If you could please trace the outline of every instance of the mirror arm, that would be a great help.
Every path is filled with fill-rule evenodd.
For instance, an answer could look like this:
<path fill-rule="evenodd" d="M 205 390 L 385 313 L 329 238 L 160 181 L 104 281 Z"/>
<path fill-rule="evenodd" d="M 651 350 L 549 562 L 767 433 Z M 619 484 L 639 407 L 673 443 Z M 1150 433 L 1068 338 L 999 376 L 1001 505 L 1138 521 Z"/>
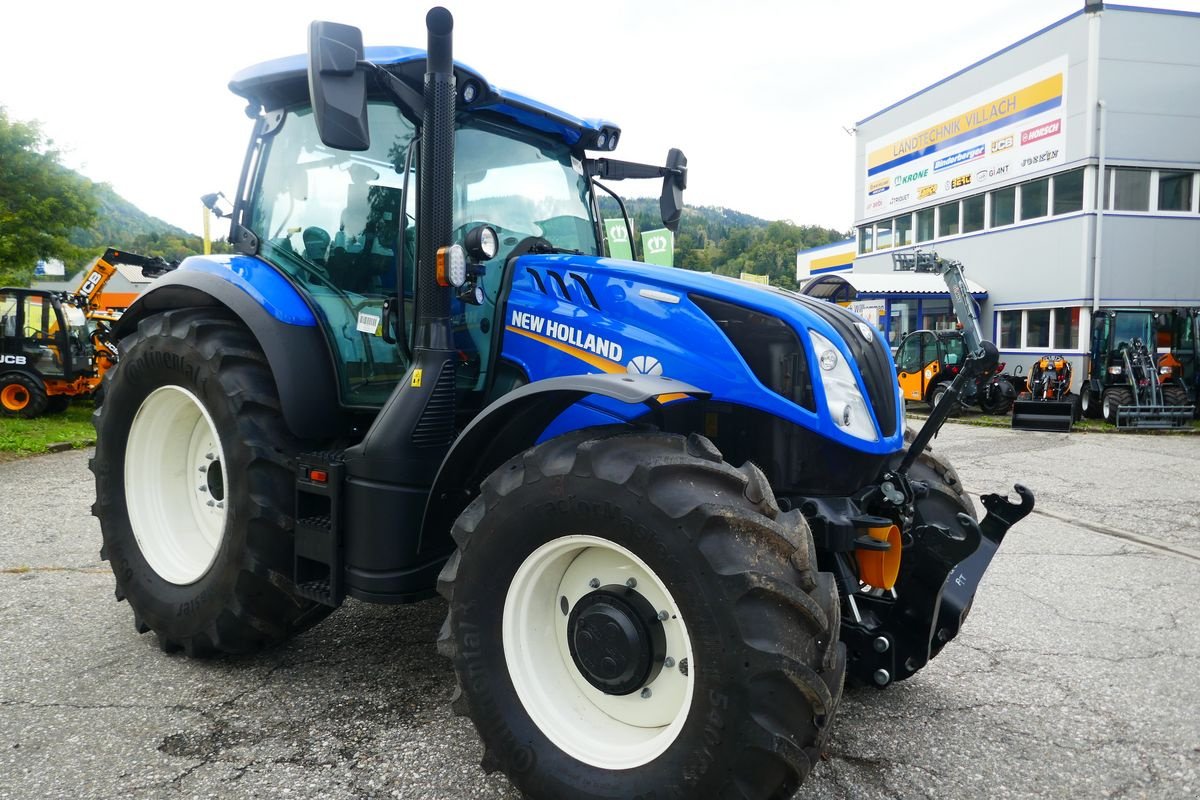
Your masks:
<path fill-rule="evenodd" d="M 395 103 L 416 119 L 422 119 L 424 111 L 424 96 L 406 83 L 378 64 L 364 60 L 357 62 L 357 66 L 364 69 L 373 74 L 379 86 L 390 95 Z"/>
<path fill-rule="evenodd" d="M 686 169 L 674 169 L 667 167 L 648 165 L 605 158 L 587 160 L 589 173 L 599 178 L 610 180 L 641 179 L 650 179 L 673 175 L 681 176 L 686 175 Z"/>

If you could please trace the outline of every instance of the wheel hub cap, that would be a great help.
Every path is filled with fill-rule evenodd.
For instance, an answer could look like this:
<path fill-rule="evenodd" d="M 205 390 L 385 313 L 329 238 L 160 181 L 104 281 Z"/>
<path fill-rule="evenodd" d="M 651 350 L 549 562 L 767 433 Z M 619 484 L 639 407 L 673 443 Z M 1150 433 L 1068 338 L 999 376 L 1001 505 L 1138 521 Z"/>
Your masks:
<path fill-rule="evenodd" d="M 610 585 L 584 596 L 573 609 L 568 622 L 568 642 L 574 663 L 589 683 L 607 694 L 624 695 L 634 692 L 653 680 L 661 669 L 666 653 L 665 633 L 653 606 L 636 591 L 619 585 Z"/>

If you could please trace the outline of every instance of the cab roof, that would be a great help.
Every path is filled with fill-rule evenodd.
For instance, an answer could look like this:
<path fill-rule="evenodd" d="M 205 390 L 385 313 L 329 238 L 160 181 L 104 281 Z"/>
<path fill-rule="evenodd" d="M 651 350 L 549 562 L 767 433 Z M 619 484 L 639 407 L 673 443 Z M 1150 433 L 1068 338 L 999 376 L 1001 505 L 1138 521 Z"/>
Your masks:
<path fill-rule="evenodd" d="M 474 80 L 482 90 L 478 100 L 468 106 L 459 101 L 459 110 L 495 112 L 509 117 L 524 126 L 559 136 L 571 147 L 579 144 L 590 145 L 595 136 L 605 129 L 619 134 L 619 128 L 612 122 L 595 118 L 582 119 L 519 94 L 492 86 L 479 73 L 456 61 L 454 69 L 458 86 L 463 87 L 468 80 Z M 301 54 L 266 61 L 248 67 L 235 74 L 229 84 L 230 90 L 256 105 L 272 109 L 305 103 L 309 101 L 307 77 L 308 56 Z M 423 83 L 426 57 L 425 51 L 413 48 L 394 46 L 365 47 L 365 60 L 383 67 L 419 91 Z"/>

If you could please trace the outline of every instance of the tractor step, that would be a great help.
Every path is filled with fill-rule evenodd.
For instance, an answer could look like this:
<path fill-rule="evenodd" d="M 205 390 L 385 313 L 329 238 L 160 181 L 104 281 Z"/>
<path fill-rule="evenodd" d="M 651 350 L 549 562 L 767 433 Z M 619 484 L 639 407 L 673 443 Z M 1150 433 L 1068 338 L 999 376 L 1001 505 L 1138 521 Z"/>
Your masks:
<path fill-rule="evenodd" d="M 1076 405 L 1073 400 L 1019 400 L 1014 403 L 1011 424 L 1012 429 L 1046 431 L 1070 432 L 1075 418 Z"/>
<path fill-rule="evenodd" d="M 1169 429 L 1187 427 L 1193 418 L 1196 406 L 1138 405 L 1122 405 L 1117 408 L 1116 423 L 1118 429 Z"/>
<path fill-rule="evenodd" d="M 341 490 L 344 466 L 338 453 L 308 453 L 297 458 L 296 489 L 296 516 L 294 544 L 294 582 L 298 596 L 331 606 L 339 606 L 344 598 L 341 523 Z"/>

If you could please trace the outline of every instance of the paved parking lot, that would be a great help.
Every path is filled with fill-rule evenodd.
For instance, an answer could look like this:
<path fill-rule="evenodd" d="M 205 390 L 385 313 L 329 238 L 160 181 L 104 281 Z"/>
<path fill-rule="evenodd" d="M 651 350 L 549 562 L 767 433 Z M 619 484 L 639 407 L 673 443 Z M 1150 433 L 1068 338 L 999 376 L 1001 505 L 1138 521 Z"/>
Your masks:
<path fill-rule="evenodd" d="M 797 796 L 801 798 L 1193 798 L 1200 795 L 1200 621 L 1189 594 L 1200 581 L 1200 441 L 1198 437 L 1024 433 L 950 425 L 934 444 L 953 459 L 968 489 L 994 492 L 1020 479 L 1038 493 L 1039 510 L 1011 532 L 986 578 L 964 632 L 922 673 L 885 691 L 848 692 L 825 760 Z M 153 637 L 135 634 L 128 606 L 114 602 L 112 575 L 98 557 L 100 533 L 89 512 L 93 492 L 84 451 L 0 463 L 0 798 L 90 797 L 515 798 L 504 777 L 479 770 L 480 747 L 469 723 L 451 716 L 447 705 L 454 681 L 433 643 L 445 609 L 440 600 L 397 609 L 350 602 L 316 629 L 275 650 L 252 657 L 197 662 L 159 652 Z"/>

